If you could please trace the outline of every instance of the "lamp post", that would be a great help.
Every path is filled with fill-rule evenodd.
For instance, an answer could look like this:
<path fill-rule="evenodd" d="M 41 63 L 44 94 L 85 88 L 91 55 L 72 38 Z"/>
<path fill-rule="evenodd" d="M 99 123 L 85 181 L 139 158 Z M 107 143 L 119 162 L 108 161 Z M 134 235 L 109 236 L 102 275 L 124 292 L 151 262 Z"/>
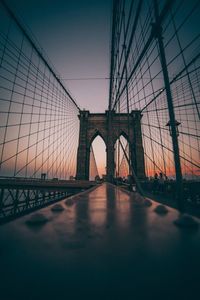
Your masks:
<path fill-rule="evenodd" d="M 163 76 L 165 87 L 167 104 L 168 106 L 169 120 L 168 125 L 170 130 L 170 134 L 172 139 L 172 149 L 174 158 L 174 162 L 176 178 L 176 194 L 178 207 L 181 212 L 184 212 L 184 207 L 182 183 L 182 175 L 180 157 L 179 153 L 178 136 L 178 123 L 176 127 L 177 122 L 175 119 L 175 115 L 172 96 L 170 83 L 165 52 L 165 48 L 162 35 L 162 27 L 160 21 L 158 1 L 154 0 L 155 23 L 153 25 L 152 29 L 155 35 L 155 39 L 157 39 L 160 59 Z"/>
<path fill-rule="evenodd" d="M 168 107 L 169 117 L 170 121 L 165 125 L 169 127 L 170 135 L 172 139 L 172 149 L 174 158 L 174 162 L 176 178 L 176 190 L 177 202 L 179 210 L 182 213 L 184 212 L 183 190 L 182 177 L 181 165 L 179 152 L 178 137 L 179 134 L 178 127 L 181 124 L 175 119 L 175 115 L 171 90 L 169 78 L 166 58 L 165 53 L 165 47 L 163 42 L 162 31 L 161 23 L 160 22 L 161 18 L 159 14 L 159 9 L 158 0 L 154 0 L 155 22 L 153 28 L 155 36 L 158 42 L 159 53 L 162 70 L 165 86 L 166 96 Z M 182 214 L 181 214 L 179 218 L 173 222 L 178 226 L 183 227 L 190 227 L 188 228 L 198 227 L 198 224 L 192 217 Z M 169 3 L 169 8 L 173 1 L 165 1 Z"/>
<path fill-rule="evenodd" d="M 176 120 L 175 120 L 174 124 L 176 129 L 176 135 L 178 138 L 179 134 L 178 126 L 182 124 Z M 168 127 L 169 127 L 170 136 L 172 136 L 172 128 L 171 123 L 169 120 L 167 124 L 165 125 Z"/>

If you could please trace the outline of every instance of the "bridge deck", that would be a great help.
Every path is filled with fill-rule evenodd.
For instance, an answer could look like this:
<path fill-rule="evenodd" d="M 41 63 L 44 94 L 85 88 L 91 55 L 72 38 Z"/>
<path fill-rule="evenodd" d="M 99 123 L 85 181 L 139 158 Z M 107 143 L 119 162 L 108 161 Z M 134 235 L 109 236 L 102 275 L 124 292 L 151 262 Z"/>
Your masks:
<path fill-rule="evenodd" d="M 157 215 L 154 211 L 156 202 L 150 207 L 145 207 L 138 202 L 139 196 L 129 194 L 109 184 L 102 185 L 75 196 L 73 196 L 66 206 L 65 200 L 61 201 L 64 211 L 59 213 L 51 212 L 52 205 L 38 211 L 49 219 L 44 225 L 36 226 L 26 223 L 35 213 L 30 214 L 0 227 L 1 285 L 1 294 L 5 294 L 2 299 L 136 299 L 189 299 L 199 290 L 200 254 L 200 230 L 195 231 L 177 228 L 173 223 L 179 213 L 175 210 L 170 208 L 168 214 L 164 216 Z"/>
<path fill-rule="evenodd" d="M 0 188 L 11 188 L 36 189 L 52 189 L 56 190 L 61 189 L 65 189 L 69 190 L 69 189 L 73 190 L 80 189 L 86 189 L 96 185 L 97 184 L 93 181 L 79 180 L 55 180 L 57 181 L 51 180 L 45 180 L 37 179 L 29 178 L 31 179 L 25 178 L 21 178 L 23 179 L 17 178 L 0 178 Z"/>

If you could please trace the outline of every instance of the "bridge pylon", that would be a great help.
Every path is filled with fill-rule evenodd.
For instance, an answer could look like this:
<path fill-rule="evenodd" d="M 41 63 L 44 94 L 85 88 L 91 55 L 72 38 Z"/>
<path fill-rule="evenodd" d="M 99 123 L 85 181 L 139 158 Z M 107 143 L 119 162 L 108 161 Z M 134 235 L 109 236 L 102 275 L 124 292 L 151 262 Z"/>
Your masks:
<path fill-rule="evenodd" d="M 79 143 L 77 155 L 77 168 L 76 179 L 81 180 L 89 180 L 90 149 L 93 141 L 98 135 L 105 141 L 107 157 L 106 160 L 106 175 L 108 181 L 112 181 L 115 173 L 115 161 L 114 157 L 115 149 L 115 143 L 120 136 L 124 136 L 128 141 L 130 149 L 130 158 L 131 164 L 136 174 L 139 179 L 144 179 L 145 175 L 144 154 L 142 142 L 141 121 L 142 116 L 139 110 L 132 111 L 129 115 L 126 113 L 116 113 L 113 111 L 107 111 L 104 113 L 91 113 L 87 110 L 82 110 L 79 115 L 80 124 L 79 139 Z"/>

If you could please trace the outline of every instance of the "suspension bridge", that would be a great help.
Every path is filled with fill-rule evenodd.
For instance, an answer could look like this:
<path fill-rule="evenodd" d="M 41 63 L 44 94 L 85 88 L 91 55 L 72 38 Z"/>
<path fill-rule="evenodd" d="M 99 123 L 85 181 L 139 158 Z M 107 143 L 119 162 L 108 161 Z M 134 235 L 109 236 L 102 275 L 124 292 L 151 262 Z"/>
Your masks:
<path fill-rule="evenodd" d="M 73 271 L 61 270 L 62 276 L 69 276 L 71 286 L 74 286 L 77 265 L 72 263 L 77 260 L 89 273 L 101 268 L 100 263 L 109 263 L 110 256 L 105 253 L 99 263 L 93 262 L 93 267 L 88 267 L 88 257 L 84 251 L 88 240 L 95 238 L 91 248 L 96 252 L 98 247 L 103 251 L 99 240 L 109 248 L 116 244 L 105 239 L 110 237 L 108 231 L 114 222 L 113 236 L 128 248 L 128 258 L 133 252 L 136 258 L 131 260 L 138 271 L 128 271 L 123 282 L 127 281 L 127 291 L 131 290 L 129 275 L 137 277 L 135 291 L 141 288 L 141 274 L 138 273 L 140 263 L 150 277 L 153 273 L 148 270 L 152 259 L 163 281 L 158 290 L 163 291 L 166 280 L 165 270 L 169 275 L 167 263 L 171 266 L 182 249 L 189 249 L 187 232 L 182 240 L 171 221 L 179 216 L 177 212 L 171 208 L 160 212 L 171 216 L 161 220 L 159 216 L 151 217 L 156 204 L 155 199 L 176 208 L 182 213 L 189 210 L 195 215 L 200 215 L 200 135 L 200 34 L 199 27 L 200 1 L 184 1 L 180 0 L 152 1 L 114 0 L 112 10 L 112 25 L 109 86 L 109 98 L 105 112 L 91 113 L 87 110 L 81 110 L 47 56 L 31 33 L 5 0 L 0 0 L 0 180 L 0 222 L 4 223 L 40 208 L 48 217 L 39 219 L 38 223 L 45 224 L 45 230 L 36 237 L 34 232 L 21 229 L 21 220 L 30 225 L 29 214 L 5 225 L 2 235 L 3 242 L 9 247 L 6 237 L 13 229 L 19 244 L 24 243 L 20 238 L 22 232 L 27 239 L 39 243 L 44 238 L 41 249 L 36 247 L 36 257 L 44 260 L 39 259 L 41 276 L 45 274 L 44 269 L 50 260 L 58 273 L 54 259 L 50 253 L 46 254 L 46 243 L 51 246 L 57 257 L 61 255 L 64 263 L 71 266 Z M 58 201 L 62 204 L 60 209 L 64 210 L 64 200 L 68 209 L 57 219 L 53 217 L 52 222 L 61 240 L 61 248 L 67 251 L 74 249 L 84 249 L 82 254 L 86 262 L 73 253 L 71 263 L 58 246 L 50 244 L 50 237 L 56 235 L 49 223 L 52 204 Z M 98 135 L 102 138 L 106 146 L 106 175 L 99 174 L 92 143 Z M 198 257 L 194 249 L 199 246 L 197 233 L 189 252 L 183 257 L 191 261 L 184 266 L 195 284 L 198 270 Z M 142 263 L 134 241 L 152 251 Z M 88 276 L 81 279 L 83 274 L 79 274 L 78 278 L 82 291 L 88 279 L 94 281 L 94 289 L 97 288 L 97 278 Z M 181 269 L 177 268 L 169 281 L 172 287 L 181 275 Z M 146 238 L 140 241 L 139 232 L 148 233 L 149 228 L 153 229 L 149 244 Z M 120 260 L 123 251 L 118 243 L 114 257 Z M 129 261 L 122 259 L 123 263 L 119 262 L 119 268 L 122 274 Z M 32 257 L 29 241 L 25 247 L 27 254 L 25 261 Z M 199 222 L 186 217 L 189 227 L 196 227 Z M 130 228 L 132 213 L 139 231 Z M 102 269 L 100 273 L 103 277 L 102 284 L 106 286 L 106 270 Z M 111 285 L 118 281 L 114 272 L 107 271 L 116 279 L 111 280 Z M 49 283 L 57 282 L 54 275 L 48 276 Z M 65 239 L 62 226 L 66 226 L 69 235 Z M 160 265 L 163 250 L 165 260 L 163 270 Z M 26 282 L 25 265 L 21 278 Z M 166 252 L 166 244 L 171 249 L 170 256 Z M 90 229 L 84 219 L 90 219 L 91 223 Z M 168 228 L 172 238 L 166 235 L 165 229 Z M 32 280 L 36 273 L 31 266 Z M 192 292 L 188 286 L 181 291 Z M 83 193 L 76 196 L 70 196 L 78 191 Z M 160 251 L 152 245 L 159 243 Z M 15 267 L 19 268 L 16 255 Z M 146 276 L 144 282 L 148 287 L 148 281 Z M 148 292 L 139 290 L 143 296 Z M 132 243 L 132 234 L 137 235 Z M 180 243 L 173 248 L 174 241 Z M 28 282 L 25 289 L 31 288 Z M 123 190 L 114 185 L 123 186 Z M 16 290 L 20 291 L 20 283 Z"/>
<path fill-rule="evenodd" d="M 81 110 L 65 86 L 47 57 L 33 37 L 4 0 L 1 4 L 1 53 L 0 88 L 1 92 L 0 107 L 0 166 L 1 186 L 11 178 L 27 180 L 34 182 L 42 177 L 49 181 L 77 179 L 90 180 L 99 177 L 95 156 L 91 143 L 97 135 L 101 136 L 106 144 L 107 158 L 106 164 L 107 180 L 113 182 L 116 177 L 125 178 L 130 174 L 138 185 L 140 181 L 147 190 L 152 190 L 155 173 L 162 176 L 178 202 L 178 208 L 184 210 L 184 188 L 183 183 L 187 182 L 186 190 L 195 191 L 194 202 L 199 200 L 198 185 L 193 182 L 199 182 L 199 62 L 200 58 L 199 43 L 198 19 L 199 7 L 198 1 L 192 5 L 171 1 L 161 4 L 126 1 L 114 1 L 113 10 L 109 101 L 105 117 L 101 114 L 94 116 Z M 20 190 L 14 189 L 1 189 L 0 212 L 1 217 L 28 209 L 29 197 L 34 204 L 38 201 L 34 196 L 23 197 L 27 190 Z M 22 208 L 13 210 L 14 202 Z M 138 121 L 132 116 L 139 116 Z"/>

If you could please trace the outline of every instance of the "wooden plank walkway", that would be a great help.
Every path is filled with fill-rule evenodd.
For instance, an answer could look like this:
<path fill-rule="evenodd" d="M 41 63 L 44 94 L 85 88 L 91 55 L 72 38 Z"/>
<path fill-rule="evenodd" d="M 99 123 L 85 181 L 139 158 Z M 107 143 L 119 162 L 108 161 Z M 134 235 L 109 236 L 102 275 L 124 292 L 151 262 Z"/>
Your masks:
<path fill-rule="evenodd" d="M 59 212 L 52 211 L 53 205 L 9 223 L 0 226 L 0 241 L 1 299 L 56 299 L 164 299 L 194 299 L 195 295 L 200 295 L 199 288 L 200 260 L 200 228 L 196 230 L 188 229 L 180 229 L 172 223 L 178 216 L 178 212 L 170 207 L 167 215 L 158 215 L 154 210 L 157 205 L 156 201 L 149 207 L 144 205 L 140 197 L 136 194 L 129 194 L 110 184 L 106 183 L 65 200 L 59 202 L 64 210 Z M 34 215 L 40 213 L 39 218 L 34 219 Z"/>

